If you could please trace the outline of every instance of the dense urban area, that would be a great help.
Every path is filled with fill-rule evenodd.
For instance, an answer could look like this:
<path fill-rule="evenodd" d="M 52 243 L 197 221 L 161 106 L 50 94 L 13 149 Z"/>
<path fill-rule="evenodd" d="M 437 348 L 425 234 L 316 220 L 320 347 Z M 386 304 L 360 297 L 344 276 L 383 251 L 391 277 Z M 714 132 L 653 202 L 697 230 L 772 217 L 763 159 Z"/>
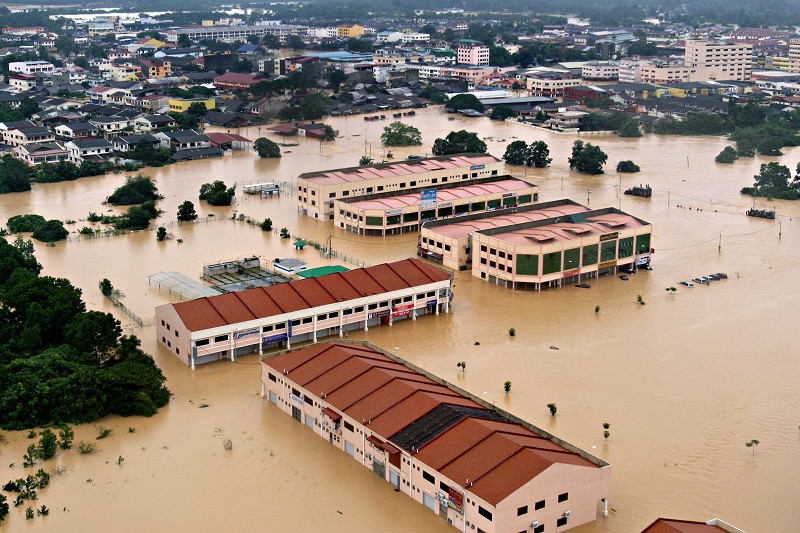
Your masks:
<path fill-rule="evenodd" d="M 508 399 L 541 370 L 559 385 L 558 362 L 544 359 L 485 362 L 478 349 L 520 359 L 534 334 L 548 356 L 650 350 L 639 335 L 659 336 L 670 320 L 741 307 L 725 300 L 667 312 L 624 326 L 607 285 L 637 288 L 625 297 L 641 315 L 660 305 L 649 282 L 657 251 L 671 273 L 698 245 L 713 245 L 716 259 L 730 240 L 751 238 L 752 272 L 771 272 L 781 251 L 766 247 L 766 231 L 785 247 L 800 213 L 792 204 L 800 195 L 800 7 L 792 2 L 584 2 L 309 1 L 217 6 L 205 1 L 180 0 L 169 4 L 0 6 L 0 422 L 0 476 L 0 530 L 21 531 L 28 520 L 57 531 L 91 527 L 86 518 L 101 469 L 161 463 L 143 454 L 190 446 L 191 430 L 176 429 L 201 408 L 214 449 L 212 463 L 253 445 L 236 469 L 257 457 L 275 506 L 304 498 L 303 490 L 326 490 L 326 522 L 273 507 L 274 529 L 409 530 L 495 532 L 699 532 L 789 531 L 800 522 L 797 467 L 784 472 L 782 501 L 771 503 L 789 515 L 764 526 L 763 511 L 705 505 L 657 503 L 651 480 L 628 481 L 642 450 L 614 454 L 614 442 L 649 432 L 621 416 L 594 421 L 592 440 L 565 420 L 590 394 L 627 394 L 592 379 L 571 385 L 572 402 L 538 398 L 538 415 Z M 768 416 L 761 432 L 735 438 L 738 460 L 721 449 L 719 430 L 687 458 L 647 457 L 664 471 L 711 460 L 706 476 L 671 478 L 662 490 L 702 496 L 723 463 L 769 461 L 773 475 L 783 467 L 764 438 L 778 422 Z M 147 502 L 152 493 L 179 493 L 191 482 L 198 516 L 204 498 L 221 487 L 198 466 L 200 449 L 183 450 L 178 472 L 140 488 L 142 474 L 107 479 L 109 499 L 118 491 Z M 659 281 L 658 297 L 667 301 L 724 286 L 745 300 L 748 266 L 727 261 L 708 274 Z M 666 395 L 705 387 L 699 383 L 677 383 L 660 364 L 626 381 L 666 381 Z M 204 525 L 177 517 L 164 528 L 257 529 L 243 519 Z M 346 501 L 352 489 L 354 500 L 377 497 L 383 506 L 360 525 L 358 504 Z M 445 374 L 436 357 L 411 355 L 427 337 L 448 356 Z M 753 393 L 708 407 L 724 419 L 736 416 L 730 404 L 756 402 Z M 664 417 L 664 406 L 631 397 L 643 419 Z M 343 454 L 317 450 L 307 431 L 296 435 L 291 417 Z M 233 434 L 221 428 L 232 417 L 267 428 Z M 605 368 L 588 360 L 563 364 L 603 377 Z M 158 518 L 146 514 L 118 530 L 148 529 Z M 610 338 L 598 320 L 611 320 L 628 338 Z M 782 405 L 779 423 L 795 432 L 800 426 Z M 359 478 L 353 459 L 388 484 Z M 145 242 L 171 248 L 136 258 Z M 230 243 L 261 240 L 246 256 Z M 422 505 L 396 507 L 398 491 Z M 793 291 L 768 281 L 781 301 Z M 799 364 L 787 354 L 783 378 Z M 591 311 L 573 325 L 577 304 Z M 585 344 L 567 337 L 588 330 Z M 644 499 L 646 510 L 624 517 Z M 279 453 L 281 466 L 263 466 Z M 670 442 L 670 454 L 689 443 Z M 200 281 L 189 275 L 202 262 Z M 778 334 L 770 342 L 797 342 Z M 798 444 L 789 437 L 781 454 Z M 85 261 L 69 254 L 80 246 Z M 786 256 L 782 270 L 798 263 Z"/>

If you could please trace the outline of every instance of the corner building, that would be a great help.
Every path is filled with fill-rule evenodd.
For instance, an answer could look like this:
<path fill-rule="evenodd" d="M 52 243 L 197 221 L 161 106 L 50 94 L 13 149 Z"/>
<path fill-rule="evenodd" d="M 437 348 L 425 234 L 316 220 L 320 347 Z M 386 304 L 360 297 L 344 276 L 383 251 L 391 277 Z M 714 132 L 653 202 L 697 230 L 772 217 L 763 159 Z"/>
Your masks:
<path fill-rule="evenodd" d="M 493 406 L 383 350 L 364 342 L 325 343 L 278 354 L 261 361 L 262 394 L 275 406 L 336 447 L 459 530 L 480 533 L 523 532 L 562 532 L 607 515 L 611 465 Z"/>

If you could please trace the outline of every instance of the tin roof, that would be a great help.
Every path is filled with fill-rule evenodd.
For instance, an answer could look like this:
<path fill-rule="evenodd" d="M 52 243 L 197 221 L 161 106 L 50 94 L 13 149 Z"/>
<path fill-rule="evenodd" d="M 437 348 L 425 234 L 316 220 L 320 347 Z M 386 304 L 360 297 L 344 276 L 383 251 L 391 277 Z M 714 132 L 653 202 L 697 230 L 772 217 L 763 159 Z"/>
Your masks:
<path fill-rule="evenodd" d="M 264 287 L 172 304 L 188 331 L 198 331 L 253 320 L 387 292 L 448 280 L 451 274 L 417 259 L 408 259 L 384 264 Z"/>
<path fill-rule="evenodd" d="M 418 371 L 400 359 L 378 351 L 364 343 L 324 343 L 276 355 L 263 361 L 264 365 L 322 399 L 334 413 L 343 413 L 364 425 L 367 431 L 414 455 L 414 459 L 431 467 L 492 505 L 496 505 L 555 463 L 595 468 L 604 467 L 605 463 L 559 441 L 545 432 L 524 425 L 472 398 L 462 391 Z"/>

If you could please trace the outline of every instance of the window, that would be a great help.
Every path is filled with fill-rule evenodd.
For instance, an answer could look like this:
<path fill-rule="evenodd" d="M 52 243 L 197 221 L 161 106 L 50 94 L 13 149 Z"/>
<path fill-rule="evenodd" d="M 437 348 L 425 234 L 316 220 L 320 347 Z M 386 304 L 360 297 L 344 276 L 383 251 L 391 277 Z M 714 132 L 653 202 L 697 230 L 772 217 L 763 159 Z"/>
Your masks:
<path fill-rule="evenodd" d="M 568 501 L 568 497 L 569 497 L 568 493 L 563 493 L 558 496 L 558 500 L 559 504 L 561 502 Z"/>
<path fill-rule="evenodd" d="M 163 320 L 161 320 L 161 325 L 164 326 L 165 326 L 165 321 Z"/>
<path fill-rule="evenodd" d="M 343 313 L 343 316 L 351 315 L 353 311 L 352 309 L 344 309 L 342 315 Z"/>
<path fill-rule="evenodd" d="M 534 508 L 535 510 L 539 510 L 545 508 L 545 500 L 541 500 L 536 502 Z"/>
<path fill-rule="evenodd" d="M 302 319 L 302 324 L 308 324 L 312 322 L 313 321 L 313 317 L 307 317 Z"/>
<path fill-rule="evenodd" d="M 176 347 L 176 354 L 179 355 L 180 355 L 180 349 Z"/>
<path fill-rule="evenodd" d="M 438 179 L 435 178 L 431 180 L 431 183 L 434 184 L 438 183 Z"/>
<path fill-rule="evenodd" d="M 351 432 L 355 431 L 354 430 L 354 426 L 350 423 L 346 421 L 345 420 L 343 424 L 345 428 L 346 429 Z"/>
<path fill-rule="evenodd" d="M 216 336 L 214 339 L 214 342 L 217 343 L 221 342 L 225 342 L 229 340 L 229 335 L 225 334 L 227 335 Z"/>
<path fill-rule="evenodd" d="M 617 240 L 610 240 L 601 243 L 601 262 L 611 261 L 616 259 L 617 245 Z"/>
<path fill-rule="evenodd" d="M 275 330 L 281 330 L 285 329 L 286 325 L 285 323 L 275 324 Z"/>
<path fill-rule="evenodd" d="M 534 533 L 544 533 L 545 529 L 543 528 L 545 527 L 544 524 L 540 524 L 540 525 L 533 529 Z"/>
<path fill-rule="evenodd" d="M 521 275 L 538 275 L 539 261 L 539 255 L 523 254 L 518 254 L 516 262 L 517 273 Z"/>
<path fill-rule="evenodd" d="M 364 311 L 364 307 L 363 306 L 359 306 L 354 309 L 354 312 L 359 313 L 363 312 Z"/>
<path fill-rule="evenodd" d="M 378 304 L 377 303 L 373 303 L 368 305 L 368 310 L 373 310 L 377 309 Z"/>
<path fill-rule="evenodd" d="M 339 313 L 337 312 L 332 312 L 328 314 L 328 318 L 337 318 L 339 315 Z"/>
<path fill-rule="evenodd" d="M 598 261 L 598 245 L 594 244 L 594 245 L 585 246 L 582 251 L 582 266 L 595 265 Z"/>
<path fill-rule="evenodd" d="M 434 476 L 430 474 L 426 471 L 423 471 L 423 478 L 427 481 L 433 484 L 435 484 L 435 480 Z"/>
<path fill-rule="evenodd" d="M 169 332 L 171 329 L 169 324 L 167 324 L 166 327 Z"/>
<path fill-rule="evenodd" d="M 490 521 L 492 521 L 492 513 L 481 506 L 478 506 L 478 511 L 480 515 L 486 518 Z"/>
<path fill-rule="evenodd" d="M 562 517 L 557 520 L 556 525 L 557 527 L 561 527 L 566 525 L 567 523 L 567 517 Z"/>
<path fill-rule="evenodd" d="M 291 323 L 292 326 L 299 326 L 300 324 L 300 320 L 298 319 L 294 319 L 296 320 L 292 320 Z"/>
<path fill-rule="evenodd" d="M 445 482 L 440 482 L 439 486 L 442 491 L 446 493 L 449 493 L 449 486 L 444 483 Z"/>
<path fill-rule="evenodd" d="M 203 346 L 205 346 L 209 344 L 209 339 L 204 339 L 196 341 L 195 345 L 198 347 Z"/>
<path fill-rule="evenodd" d="M 522 516 L 528 513 L 528 505 L 520 507 L 517 510 L 517 516 Z"/>
<path fill-rule="evenodd" d="M 335 192 L 331 192 L 330 194 L 329 192 L 329 198 L 335 198 L 336 194 Z"/>
<path fill-rule="evenodd" d="M 327 318 L 327 314 L 321 314 L 317 316 L 317 320 L 320 321 L 326 320 Z"/>
<path fill-rule="evenodd" d="M 313 408 L 314 403 L 312 398 L 306 396 L 304 399 L 305 403 L 312 406 Z"/>
<path fill-rule="evenodd" d="M 268 375 L 270 381 L 275 382 L 277 382 L 277 380 L 276 376 L 270 373 Z"/>

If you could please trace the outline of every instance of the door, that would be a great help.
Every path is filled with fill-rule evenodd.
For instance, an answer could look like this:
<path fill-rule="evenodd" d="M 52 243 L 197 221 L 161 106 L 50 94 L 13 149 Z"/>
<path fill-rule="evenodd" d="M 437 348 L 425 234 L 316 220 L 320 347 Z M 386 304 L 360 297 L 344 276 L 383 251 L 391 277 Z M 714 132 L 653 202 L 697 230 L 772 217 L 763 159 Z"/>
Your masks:
<path fill-rule="evenodd" d="M 436 512 L 436 499 L 431 495 L 427 493 L 423 493 L 423 502 L 426 507 L 435 512 Z"/>
<path fill-rule="evenodd" d="M 401 481 L 401 479 L 400 474 L 391 469 L 390 470 L 389 479 L 392 484 L 396 486 L 397 489 L 400 489 Z"/>
<path fill-rule="evenodd" d="M 307 415 L 306 414 L 305 420 L 306 426 L 312 430 L 313 432 L 316 419 Z"/>
<path fill-rule="evenodd" d="M 383 479 L 385 479 L 385 465 L 381 462 L 375 459 L 373 459 L 373 472 L 379 477 Z"/>
<path fill-rule="evenodd" d="M 301 416 L 301 411 L 298 407 L 292 406 L 292 417 L 298 421 L 302 421 Z"/>

